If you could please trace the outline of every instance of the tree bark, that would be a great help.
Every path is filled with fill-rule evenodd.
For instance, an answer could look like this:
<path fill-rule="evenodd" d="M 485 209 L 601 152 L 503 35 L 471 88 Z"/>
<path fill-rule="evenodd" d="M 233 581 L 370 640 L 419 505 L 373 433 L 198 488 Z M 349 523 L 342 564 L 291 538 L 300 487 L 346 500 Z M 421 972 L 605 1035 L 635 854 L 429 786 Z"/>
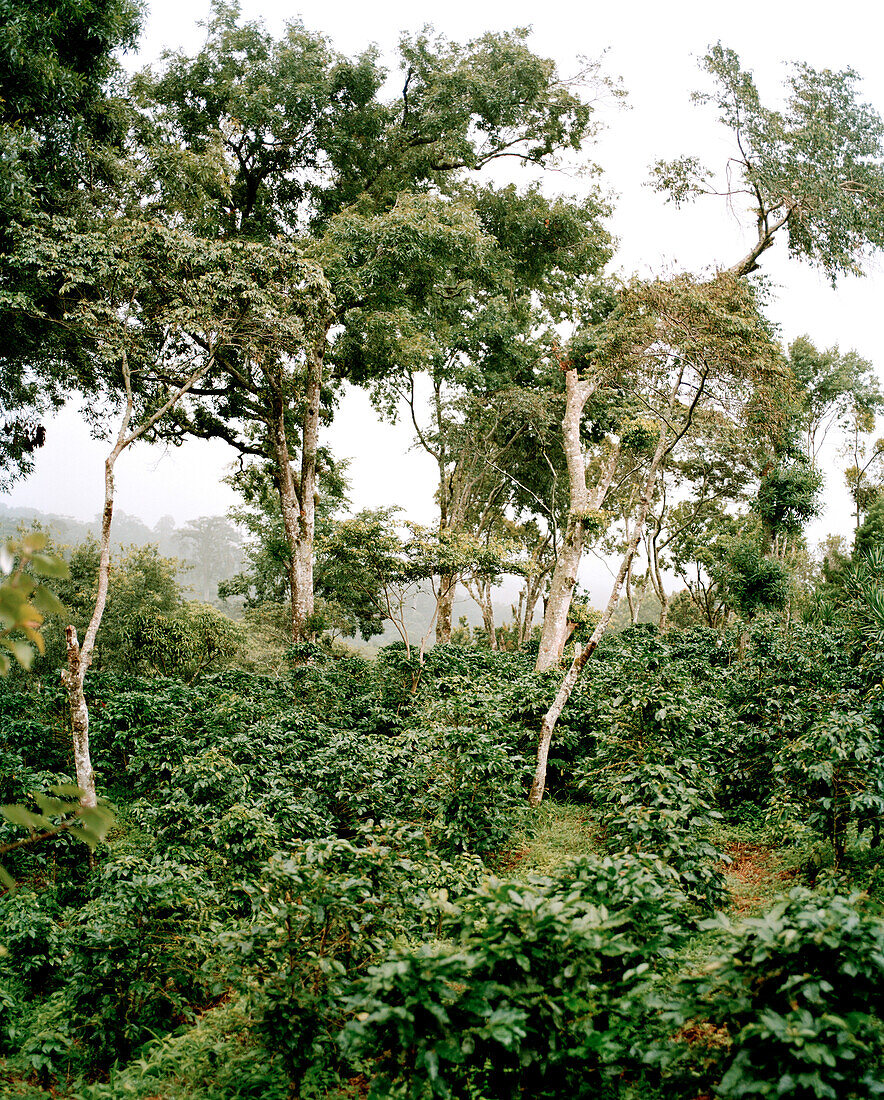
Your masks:
<path fill-rule="evenodd" d="M 82 790 L 81 803 L 86 806 L 96 806 L 95 780 L 89 749 L 89 716 L 85 696 L 85 678 L 93 658 L 96 639 L 106 604 L 110 570 L 110 538 L 113 514 L 115 486 L 114 473 L 116 460 L 125 449 L 152 428 L 172 407 L 211 367 L 212 357 L 199 368 L 137 429 L 129 431 L 134 405 L 128 361 L 124 353 L 122 359 L 122 370 L 126 391 L 126 402 L 116 442 L 105 461 L 104 494 L 96 600 L 83 642 L 79 645 L 75 628 L 70 624 L 66 629 L 67 668 L 62 670 L 61 677 L 67 693 L 72 726 L 77 784 Z"/>
<path fill-rule="evenodd" d="M 294 643 L 312 640 L 314 636 L 311 622 L 315 609 L 314 584 L 314 551 L 316 502 L 318 494 L 317 461 L 318 456 L 320 403 L 323 374 L 324 334 L 309 350 L 306 364 L 305 405 L 302 422 L 301 459 L 300 475 L 296 484 L 288 440 L 286 387 L 281 375 L 276 387 L 277 405 L 273 427 L 273 448 L 276 465 L 276 478 L 289 557 L 288 571 L 291 635 Z M 285 369 L 280 364 L 277 369 L 281 372 Z"/>
<path fill-rule="evenodd" d="M 494 614 L 492 598 L 492 586 L 490 582 L 485 582 L 480 589 L 482 596 L 481 609 L 482 607 L 483 623 L 488 637 L 490 649 L 495 653 L 499 649 L 494 618 Z"/>
<path fill-rule="evenodd" d="M 585 456 L 580 433 L 582 414 L 587 402 L 597 387 L 596 381 L 580 381 L 573 366 L 565 371 L 566 405 L 562 423 L 564 448 L 569 480 L 570 506 L 564 539 L 554 569 L 544 616 L 540 645 L 535 671 L 542 671 L 555 666 L 561 658 L 567 638 L 569 613 L 585 542 L 584 517 L 589 513 L 600 509 L 613 479 L 619 454 L 619 446 L 613 445 L 595 489 L 591 493 L 587 485 Z"/>
<path fill-rule="evenodd" d="M 583 521 L 572 514 L 569 518 L 551 582 L 544 615 L 542 631 L 535 671 L 543 671 L 556 665 L 561 658 L 568 633 L 569 614 L 584 544 Z"/>
<path fill-rule="evenodd" d="M 436 644 L 448 644 L 451 640 L 452 630 L 453 608 L 457 578 L 450 574 L 442 574 L 440 578 L 440 586 L 437 598 Z"/>
<path fill-rule="evenodd" d="M 545 789 L 547 768 L 550 745 L 557 721 L 575 686 L 582 670 L 601 640 L 618 605 L 622 589 L 640 541 L 652 500 L 658 468 L 669 448 L 667 431 L 663 429 L 661 434 L 644 483 L 634 529 L 620 565 L 605 612 L 582 651 L 576 655 L 562 682 L 551 706 L 543 718 L 538 746 L 535 772 L 529 796 L 529 804 L 536 807 L 541 803 Z"/>
<path fill-rule="evenodd" d="M 84 673 L 81 668 L 81 652 L 75 627 L 70 624 L 66 629 L 67 668 L 62 678 L 67 692 L 72 732 L 76 780 L 81 792 L 81 805 L 94 808 L 97 804 L 94 773 L 91 761 L 89 743 L 89 715 L 84 692 Z"/>

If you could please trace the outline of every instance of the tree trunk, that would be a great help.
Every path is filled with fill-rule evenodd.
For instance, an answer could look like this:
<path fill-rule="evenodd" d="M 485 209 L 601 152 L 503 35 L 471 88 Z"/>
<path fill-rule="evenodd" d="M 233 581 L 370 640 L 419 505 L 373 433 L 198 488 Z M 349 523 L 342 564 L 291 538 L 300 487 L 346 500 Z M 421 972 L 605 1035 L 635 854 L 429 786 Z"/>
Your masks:
<path fill-rule="evenodd" d="M 84 692 L 85 671 L 81 664 L 81 653 L 75 626 L 69 625 L 66 630 L 67 668 L 63 676 L 63 681 L 67 692 L 72 728 L 76 781 L 82 792 L 81 805 L 95 807 L 97 803 L 94 772 L 92 768 L 89 745 L 89 715 Z"/>
<path fill-rule="evenodd" d="M 549 749 L 556 724 L 583 668 L 604 634 L 619 602 L 620 596 L 643 532 L 652 499 L 658 467 L 668 450 L 667 432 L 663 430 L 647 473 L 640 501 L 634 529 L 620 565 L 605 611 L 588 642 L 580 653 L 576 655 L 562 682 L 551 706 L 543 718 L 538 746 L 536 767 L 528 802 L 533 806 L 538 806 L 542 800 L 545 788 Z"/>
<path fill-rule="evenodd" d="M 447 644 L 451 642 L 453 609 L 456 585 L 456 577 L 449 574 L 440 575 L 440 586 L 437 598 L 436 644 Z"/>
<path fill-rule="evenodd" d="M 568 635 L 569 614 L 584 544 L 584 533 L 582 521 L 572 515 L 569 519 L 551 582 L 543 620 L 543 627 L 535 671 L 543 671 L 556 666 L 561 658 Z"/>
<path fill-rule="evenodd" d="M 561 658 L 567 637 L 567 627 L 570 608 L 585 541 L 584 517 L 590 512 L 600 509 L 612 481 L 619 453 L 619 446 L 613 446 L 599 481 L 592 493 L 587 489 L 586 462 L 580 433 L 583 410 L 598 385 L 593 381 L 580 381 L 573 366 L 565 370 L 566 402 L 562 423 L 564 448 L 569 478 L 570 508 L 563 544 L 559 552 L 552 578 L 544 618 L 540 645 L 535 671 L 542 671 L 555 666 Z"/>
<path fill-rule="evenodd" d="M 305 391 L 305 408 L 302 426 L 301 467 L 299 483 L 295 482 L 286 428 L 287 405 L 284 385 L 279 385 L 274 427 L 274 452 L 276 463 L 276 477 L 289 556 L 288 577 L 289 582 L 291 635 L 294 643 L 311 640 L 314 635 L 311 620 L 315 610 L 313 572 L 316 500 L 318 495 L 317 472 L 320 403 L 323 369 L 324 336 L 314 346 L 308 355 Z"/>
<path fill-rule="evenodd" d="M 492 596 L 492 584 L 488 582 L 479 582 L 479 590 L 481 598 L 480 604 L 482 611 L 484 627 L 488 636 L 490 649 L 496 653 L 499 648 L 494 619 Z"/>
<path fill-rule="evenodd" d="M 206 372 L 213 361 L 211 357 L 199 368 L 138 428 L 129 432 L 134 405 L 128 361 L 124 352 L 121 365 L 126 391 L 126 402 L 116 442 L 105 462 L 104 495 L 96 600 L 82 646 L 79 645 L 75 628 L 70 624 L 66 629 L 67 668 L 62 670 L 61 677 L 67 692 L 73 734 L 75 765 L 78 785 L 83 791 L 80 802 L 88 807 L 96 805 L 95 781 L 89 749 L 89 718 L 84 689 L 86 675 L 92 662 L 97 634 L 105 608 L 109 584 L 110 562 L 110 538 L 114 504 L 115 483 L 114 478 L 115 463 L 122 451 L 151 429 Z"/>

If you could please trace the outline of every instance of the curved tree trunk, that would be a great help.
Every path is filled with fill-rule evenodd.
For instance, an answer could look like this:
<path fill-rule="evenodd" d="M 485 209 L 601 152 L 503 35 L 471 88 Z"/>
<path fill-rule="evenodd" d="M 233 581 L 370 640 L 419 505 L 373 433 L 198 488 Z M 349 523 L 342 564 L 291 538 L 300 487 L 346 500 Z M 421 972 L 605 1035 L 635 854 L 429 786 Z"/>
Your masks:
<path fill-rule="evenodd" d="M 110 568 L 110 537 L 114 506 L 115 481 L 114 474 L 116 460 L 126 448 L 146 433 L 211 367 L 211 358 L 195 372 L 137 429 L 129 431 L 134 405 L 128 361 L 123 353 L 122 372 L 126 390 L 126 402 L 116 442 L 105 462 L 104 494 L 96 600 L 82 645 L 78 641 L 76 629 L 70 624 L 66 629 L 67 668 L 62 670 L 61 677 L 67 693 L 73 739 L 77 785 L 82 789 L 81 804 L 94 808 L 96 804 L 95 778 L 89 748 L 89 715 L 84 690 L 86 674 L 92 662 L 97 634 L 103 616 L 108 592 Z"/>

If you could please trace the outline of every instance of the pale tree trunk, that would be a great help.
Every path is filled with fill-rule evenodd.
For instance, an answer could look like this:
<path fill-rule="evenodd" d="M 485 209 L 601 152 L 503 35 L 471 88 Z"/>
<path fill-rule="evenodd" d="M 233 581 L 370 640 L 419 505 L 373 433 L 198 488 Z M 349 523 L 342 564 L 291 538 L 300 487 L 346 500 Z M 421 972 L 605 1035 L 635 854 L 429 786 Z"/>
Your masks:
<path fill-rule="evenodd" d="M 544 613 L 542 632 L 535 671 L 543 671 L 556 665 L 560 660 L 568 634 L 568 625 L 571 604 L 584 544 L 584 533 L 582 520 L 572 515 L 568 520 L 566 531 L 559 550 Z"/>
<path fill-rule="evenodd" d="M 661 633 L 665 631 L 667 626 L 669 603 L 669 596 L 663 581 L 659 557 L 658 541 L 662 528 L 663 510 L 656 518 L 653 528 L 646 536 L 645 543 L 648 560 L 648 572 L 651 584 L 661 606 L 658 627 Z"/>
<path fill-rule="evenodd" d="M 493 652 L 497 652 L 499 648 L 494 618 L 493 606 L 489 589 L 482 605 L 483 621 L 486 632 L 488 636 L 490 648 Z"/>
<path fill-rule="evenodd" d="M 74 745 L 74 754 L 77 785 L 82 789 L 81 804 L 92 807 L 96 805 L 95 777 L 91 761 L 89 743 L 89 714 L 85 696 L 85 678 L 93 659 L 95 642 L 106 604 L 110 570 L 110 539 L 114 505 L 114 470 L 116 461 L 122 451 L 152 428 L 169 410 L 211 367 L 212 357 L 188 378 L 141 426 L 133 431 L 129 430 L 134 404 L 129 366 L 124 353 L 122 361 L 122 371 L 126 389 L 126 404 L 116 442 L 105 462 L 104 491 L 97 590 L 95 605 L 81 647 L 75 628 L 70 624 L 66 629 L 67 666 L 60 674 L 67 694 Z"/>
<path fill-rule="evenodd" d="M 291 634 L 294 643 L 313 640 L 311 621 L 315 610 L 314 587 L 314 556 L 316 500 L 318 492 L 317 473 L 320 404 L 323 369 L 324 335 L 309 351 L 306 367 L 305 408 L 302 424 L 301 469 L 297 484 L 294 476 L 286 426 L 287 405 L 284 384 L 277 385 L 275 420 L 273 427 L 273 444 L 276 463 L 276 478 L 289 557 L 288 570 Z"/>
<path fill-rule="evenodd" d="M 663 429 L 647 473 L 640 499 L 634 528 L 622 560 L 605 610 L 591 637 L 580 653 L 576 655 L 561 684 L 553 702 L 543 719 L 538 746 L 536 767 L 528 802 L 533 806 L 539 805 L 544 794 L 550 745 L 557 721 L 579 678 L 581 671 L 601 640 L 618 605 L 621 593 L 642 535 L 654 492 L 657 471 L 669 448 L 667 432 Z"/>
<path fill-rule="evenodd" d="M 566 410 L 563 419 L 563 437 L 569 478 L 570 504 L 568 521 L 551 580 L 549 594 L 545 610 L 540 645 L 535 670 L 542 671 L 555 666 L 560 660 L 569 634 L 568 627 L 570 609 L 585 542 L 585 516 L 601 508 L 613 479 L 619 455 L 619 444 L 612 445 L 599 480 L 591 493 L 587 486 L 585 457 L 580 435 L 581 417 L 587 401 L 596 388 L 595 384 L 582 383 L 577 379 L 575 370 L 571 368 L 566 373 Z"/>
<path fill-rule="evenodd" d="M 493 594 L 493 583 L 490 579 L 483 577 L 474 577 L 475 591 L 471 583 L 467 583 L 467 588 L 471 596 L 478 605 L 482 614 L 483 624 L 489 643 L 490 649 L 494 652 L 499 651 L 499 647 L 494 618 L 492 594 Z"/>

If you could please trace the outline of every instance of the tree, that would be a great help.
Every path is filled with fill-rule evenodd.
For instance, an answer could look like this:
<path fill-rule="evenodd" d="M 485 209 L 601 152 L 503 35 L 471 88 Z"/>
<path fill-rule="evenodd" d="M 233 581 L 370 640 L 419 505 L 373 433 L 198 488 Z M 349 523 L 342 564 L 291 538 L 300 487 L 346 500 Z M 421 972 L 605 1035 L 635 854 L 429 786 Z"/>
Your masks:
<path fill-rule="evenodd" d="M 143 135 L 157 212 L 167 218 L 183 218 L 199 233 L 264 242 L 280 236 L 296 240 L 321 264 L 331 284 L 335 306 L 299 372 L 289 370 L 282 354 L 260 371 L 242 371 L 222 356 L 188 408 L 179 410 L 175 431 L 223 438 L 243 456 L 270 467 L 279 493 L 291 566 L 290 580 L 293 638 L 307 637 L 313 606 L 312 569 L 319 429 L 332 397 L 331 383 L 344 376 L 363 383 L 410 358 L 425 359 L 427 313 L 445 288 L 458 294 L 456 270 L 474 263 L 481 230 L 465 205 L 448 199 L 453 181 L 504 156 L 541 164 L 562 147 L 578 148 L 591 127 L 591 108 L 557 77 L 554 66 L 527 49 L 524 32 L 485 36 L 463 47 L 426 33 L 400 43 L 404 85 L 398 100 L 383 99 L 384 73 L 373 48 L 350 60 L 335 54 L 324 39 L 293 22 L 277 42 L 258 23 L 239 24 L 236 5 L 215 4 L 206 44 L 197 56 L 168 55 L 163 73 L 142 72 L 133 86 L 144 109 Z"/>
<path fill-rule="evenodd" d="M 694 156 L 656 165 L 656 185 L 677 203 L 701 194 L 725 194 L 731 201 L 748 202 L 755 224 L 755 239 L 748 251 L 720 275 L 740 279 L 755 271 L 761 257 L 783 233 L 792 254 L 821 268 L 834 282 L 840 274 L 860 272 L 863 257 L 884 244 L 884 124 L 872 107 L 858 100 L 855 72 L 818 71 L 806 65 L 795 66 L 789 81 L 789 98 L 782 112 L 764 106 L 750 74 L 741 69 L 737 54 L 717 44 L 704 59 L 704 67 L 717 84 L 715 94 L 698 96 L 700 102 L 714 102 L 735 146 L 724 168 L 725 181 L 716 187 L 711 174 Z M 575 523 L 580 519 L 581 496 L 586 496 L 585 468 L 579 437 L 579 414 L 604 377 L 604 366 L 598 367 L 593 377 L 581 379 L 575 371 L 569 381 L 573 395 L 564 422 L 569 451 L 570 483 L 578 494 L 571 508 Z M 543 722 L 531 802 L 542 800 L 549 742 L 559 714 L 608 621 L 608 612 L 572 666 Z M 666 449 L 668 432 L 661 431 L 660 442 L 648 467 L 633 536 L 616 577 L 609 608 L 616 603 L 650 507 L 654 475 Z M 564 618 L 560 613 L 547 632 L 540 667 L 549 667 L 557 656 Z M 568 573 L 552 580 L 552 591 L 571 580 Z"/>
<path fill-rule="evenodd" d="M 44 414 L 64 401 L 67 382 L 59 364 L 72 349 L 64 329 L 17 308 L 20 290 L 40 299 L 46 312 L 50 312 L 58 290 L 50 283 L 34 284 L 33 275 L 7 262 L 17 228 L 48 214 L 89 216 L 102 190 L 115 179 L 120 150 L 125 131 L 125 112 L 112 87 L 118 70 L 114 52 L 135 45 L 140 12 L 133 0 L 31 0 L 1 0 L 0 5 L 0 472 L 4 483 L 31 471 L 34 453 L 45 441 Z M 36 358 L 42 363 L 39 371 L 32 369 Z"/>
<path fill-rule="evenodd" d="M 545 199 L 536 186 L 521 194 L 510 187 L 460 189 L 470 200 L 488 243 L 483 262 L 474 269 L 472 286 L 452 303 L 438 302 L 428 320 L 433 329 L 434 355 L 418 367 L 428 372 L 432 386 L 428 421 L 421 426 L 413 369 L 399 393 L 407 400 L 419 444 L 438 464 L 439 533 L 469 529 L 478 537 L 513 504 L 516 483 L 511 472 L 519 448 L 548 432 L 551 401 L 558 399 L 556 374 L 546 366 L 555 325 L 573 317 L 610 255 L 610 238 L 599 221 L 608 210 L 596 193 L 582 202 Z M 454 590 L 458 578 L 452 577 L 438 615 L 437 642 L 449 641 Z M 483 598 L 486 616 L 490 604 Z"/>
<path fill-rule="evenodd" d="M 57 596 L 37 577 L 64 579 L 69 575 L 64 560 L 48 551 L 46 536 L 38 532 L 26 536 L 19 545 L 10 541 L 0 548 L 0 633 L 0 676 L 9 675 L 11 657 L 24 668 L 30 669 L 35 649 L 42 654 L 45 646 L 42 630 L 46 615 L 65 612 Z M 3 817 L 14 824 L 25 826 L 28 830 L 28 836 L 0 846 L 0 855 L 68 832 L 92 848 L 103 838 L 114 822 L 114 815 L 104 808 L 76 804 L 74 800 L 84 794 L 79 788 L 54 787 L 50 795 L 33 794 L 40 812 L 36 813 L 22 805 L 9 805 L 2 808 Z M 15 890 L 16 883 L 0 864 L 0 882 L 7 890 Z"/>
<path fill-rule="evenodd" d="M 570 392 L 564 423 L 569 431 L 569 481 L 577 490 L 577 502 L 602 503 L 611 485 L 616 459 L 609 458 L 593 491 L 589 489 L 580 431 L 582 411 L 590 397 L 613 380 L 622 388 L 642 395 L 652 415 L 642 427 L 640 446 L 633 448 L 632 421 L 626 420 L 609 451 L 617 456 L 629 442 L 638 486 L 636 510 L 608 603 L 588 642 L 574 659 L 543 721 L 531 801 L 535 805 L 542 799 L 549 746 L 555 725 L 582 669 L 601 639 L 615 610 L 645 528 L 661 467 L 691 430 L 697 410 L 702 406 L 745 418 L 753 406 L 785 383 L 784 363 L 766 322 L 759 314 L 751 286 L 726 272 L 707 282 L 699 282 L 687 276 L 645 285 L 636 283 L 624 290 L 619 307 L 595 333 L 595 346 L 581 361 L 582 378 L 573 359 L 566 364 L 566 379 Z M 565 630 L 557 624 L 558 637 L 545 626 L 537 668 L 550 667 Z M 596 519 L 597 509 L 576 512 L 573 496 L 568 526 L 581 546 L 585 527 Z M 558 567 L 552 582 L 550 599 L 566 587 L 568 598 L 555 606 L 558 611 L 569 604 L 574 581 Z"/>
<path fill-rule="evenodd" d="M 858 355 L 856 351 L 841 353 L 837 346 L 820 352 L 805 334 L 793 341 L 788 350 L 789 362 L 795 379 L 803 434 L 803 450 L 808 459 L 815 464 L 831 428 L 836 427 L 842 432 L 851 431 L 859 419 L 874 414 L 884 406 L 884 398 L 871 363 Z"/>
<path fill-rule="evenodd" d="M 149 437 L 187 391 L 210 370 L 218 352 L 247 361 L 265 358 L 267 347 L 284 348 L 294 361 L 312 346 L 317 317 L 324 318 L 328 299 L 325 281 L 314 265 L 304 262 L 286 245 L 267 246 L 207 241 L 178 230 L 127 220 L 81 231 L 70 219 L 54 219 L 22 230 L 15 254 L 16 265 L 37 274 L 37 282 L 50 281 L 64 287 L 64 313 L 57 320 L 87 353 L 95 388 L 92 413 L 101 425 L 103 396 L 111 401 L 122 390 L 123 405 L 116 438 L 105 462 L 105 490 L 100 539 L 100 560 L 95 604 L 81 647 L 73 625 L 67 631 L 68 668 L 64 676 L 71 711 L 78 782 L 87 804 L 95 805 L 95 788 L 88 746 L 88 712 L 83 688 L 107 598 L 110 566 L 110 537 L 114 503 L 114 467 L 120 454 L 139 439 Z M 24 298 L 18 306 L 24 312 L 45 317 L 39 302 Z"/>
<path fill-rule="evenodd" d="M 234 575 L 242 567 L 243 543 L 242 535 L 230 521 L 220 516 L 204 516 L 190 521 L 174 533 L 174 540 L 181 548 L 181 557 L 191 571 L 189 579 L 198 599 L 209 603 L 218 598 L 218 584 Z"/>

